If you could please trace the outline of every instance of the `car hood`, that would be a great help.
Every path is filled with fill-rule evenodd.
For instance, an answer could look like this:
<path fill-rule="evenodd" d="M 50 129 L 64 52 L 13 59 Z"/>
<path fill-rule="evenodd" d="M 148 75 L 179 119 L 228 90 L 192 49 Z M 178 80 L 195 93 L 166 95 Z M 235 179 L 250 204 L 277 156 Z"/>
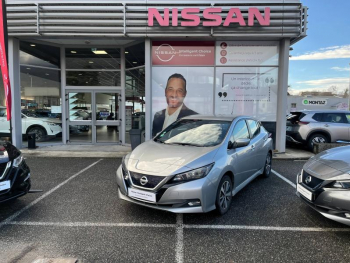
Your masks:
<path fill-rule="evenodd" d="M 155 141 L 149 141 L 140 145 L 127 156 L 126 159 L 127 168 L 131 171 L 142 173 L 157 175 L 169 175 L 175 172 L 178 173 L 201 167 L 211 163 L 217 151 L 218 147 L 199 147 L 176 145 L 169 145 L 153 142 Z"/>
<path fill-rule="evenodd" d="M 325 151 L 317 155 L 313 158 L 308 161 L 304 166 L 304 170 L 314 176 L 323 180 L 346 180 L 350 179 L 350 146 L 346 146 L 344 147 L 340 147 Z"/>

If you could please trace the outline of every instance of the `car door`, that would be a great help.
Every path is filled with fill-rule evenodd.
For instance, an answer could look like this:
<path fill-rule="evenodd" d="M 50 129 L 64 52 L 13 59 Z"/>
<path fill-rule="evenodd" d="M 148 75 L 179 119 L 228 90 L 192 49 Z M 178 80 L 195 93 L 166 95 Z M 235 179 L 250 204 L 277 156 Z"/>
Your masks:
<path fill-rule="evenodd" d="M 324 113 L 323 116 L 322 124 L 327 131 L 328 131 L 331 136 L 331 140 L 332 142 L 341 141 L 341 140 L 345 141 L 349 140 L 349 124 L 347 119 L 344 113 L 340 113 L 334 112 L 336 113 Z"/>
<path fill-rule="evenodd" d="M 236 148 L 228 150 L 229 160 L 230 166 L 233 167 L 235 179 L 235 187 L 237 187 L 247 179 L 254 173 L 254 169 L 252 166 L 252 162 L 253 162 L 251 145 L 244 147 Z M 237 139 L 250 139 L 250 136 L 248 128 L 244 119 L 237 121 L 235 126 L 231 135 L 230 140 L 233 144 Z"/>
<path fill-rule="evenodd" d="M 0 112 L 0 133 L 6 135 L 10 134 L 10 123 L 11 122 L 7 121 L 7 117 L 6 108 L 2 109 L 1 107 Z"/>
<path fill-rule="evenodd" d="M 248 119 L 247 122 L 248 127 L 250 131 L 251 144 L 253 159 L 254 157 L 254 162 L 253 162 L 255 173 L 259 170 L 264 166 L 266 158 L 267 152 L 265 154 L 264 147 L 264 140 L 265 134 L 261 134 L 261 126 L 260 122 L 257 121 L 252 119 Z"/>
<path fill-rule="evenodd" d="M 350 141 L 350 113 L 346 113 L 346 115 L 345 113 L 346 119 L 348 123 L 348 141 Z"/>

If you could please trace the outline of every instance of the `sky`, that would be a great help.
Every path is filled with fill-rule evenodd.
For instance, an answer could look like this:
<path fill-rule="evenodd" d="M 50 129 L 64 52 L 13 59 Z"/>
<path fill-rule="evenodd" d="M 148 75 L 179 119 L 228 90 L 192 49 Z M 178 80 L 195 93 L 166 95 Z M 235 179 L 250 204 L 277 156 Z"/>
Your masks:
<path fill-rule="evenodd" d="M 350 69 L 350 0 L 301 0 L 304 6 L 308 6 L 308 24 L 307 37 L 292 46 L 289 70 L 289 92 L 295 96 L 301 91 L 307 90 L 324 91 L 330 91 L 335 90 L 339 94 L 344 93 L 345 89 L 349 89 Z"/>

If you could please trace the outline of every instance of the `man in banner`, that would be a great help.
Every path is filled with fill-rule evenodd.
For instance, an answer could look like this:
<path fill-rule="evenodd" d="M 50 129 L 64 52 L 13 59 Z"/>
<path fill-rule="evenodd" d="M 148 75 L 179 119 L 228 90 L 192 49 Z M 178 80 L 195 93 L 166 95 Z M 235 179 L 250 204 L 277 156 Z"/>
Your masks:
<path fill-rule="evenodd" d="M 169 77 L 167 83 L 165 91 L 165 95 L 168 106 L 167 108 L 154 114 L 152 134 L 154 136 L 159 132 L 164 129 L 177 120 L 181 118 L 186 116 L 198 114 L 198 113 L 186 107 L 186 106 L 183 102 L 187 94 L 186 85 L 186 80 L 181 74 L 175 73 Z"/>
<path fill-rule="evenodd" d="M 7 55 L 7 28 L 6 7 L 5 2 L 6 1 L 2 0 L 0 6 L 0 59 L 1 69 L 3 81 L 5 92 L 6 103 L 7 113 L 7 120 L 9 121 L 11 118 L 11 89 L 9 77 L 8 72 Z"/>

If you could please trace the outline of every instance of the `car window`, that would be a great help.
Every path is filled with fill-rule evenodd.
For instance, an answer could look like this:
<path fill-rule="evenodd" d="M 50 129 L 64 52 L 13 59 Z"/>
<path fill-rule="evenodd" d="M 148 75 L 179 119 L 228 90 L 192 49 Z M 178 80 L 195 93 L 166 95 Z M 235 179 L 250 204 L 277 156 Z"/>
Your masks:
<path fill-rule="evenodd" d="M 322 122 L 323 116 L 323 114 L 321 113 L 317 113 L 313 115 L 312 118 L 313 119 L 316 121 L 321 122 Z"/>
<path fill-rule="evenodd" d="M 347 123 L 347 120 L 346 122 L 344 114 L 340 113 L 324 113 L 323 122 L 340 123 Z"/>
<path fill-rule="evenodd" d="M 6 109 L 0 109 L 0 117 L 7 117 L 7 114 Z"/>
<path fill-rule="evenodd" d="M 190 145 L 204 147 L 210 147 L 215 146 L 221 143 L 225 137 L 231 125 L 231 121 L 213 120 L 189 119 L 182 119 L 174 123 L 169 126 L 153 139 L 156 142 L 168 144 L 175 144 Z"/>
<path fill-rule="evenodd" d="M 349 124 L 350 122 L 350 114 L 346 114 L 346 117 Z"/>
<path fill-rule="evenodd" d="M 240 120 L 235 126 L 230 140 L 233 142 L 237 140 L 238 139 L 249 139 L 250 137 L 250 136 L 245 120 Z"/>
<path fill-rule="evenodd" d="M 247 120 L 248 126 L 251 132 L 252 138 L 253 138 L 259 134 L 260 132 L 260 124 L 254 120 Z"/>

